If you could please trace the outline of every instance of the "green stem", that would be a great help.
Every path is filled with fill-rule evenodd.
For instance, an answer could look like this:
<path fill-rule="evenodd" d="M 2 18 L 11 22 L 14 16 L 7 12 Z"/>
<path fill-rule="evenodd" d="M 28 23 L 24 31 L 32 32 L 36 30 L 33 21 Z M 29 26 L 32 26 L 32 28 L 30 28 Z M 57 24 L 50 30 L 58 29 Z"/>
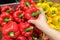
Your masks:
<path fill-rule="evenodd" d="M 45 15 L 47 20 L 48 22 L 48 17 L 49 16 Z"/>
<path fill-rule="evenodd" d="M 36 17 L 37 13 L 33 12 L 32 15 L 34 17 Z"/>
<path fill-rule="evenodd" d="M 45 12 L 47 8 L 45 7 L 43 7 L 43 9 Z"/>
<path fill-rule="evenodd" d="M 37 38 L 35 37 L 33 37 L 33 40 L 37 40 Z"/>
<path fill-rule="evenodd" d="M 57 13 L 54 11 L 51 12 L 52 16 L 53 15 Z"/>
<path fill-rule="evenodd" d="M 25 5 L 30 8 L 30 3 L 28 2 L 26 2 Z"/>
<path fill-rule="evenodd" d="M 42 40 L 44 40 L 44 32 L 42 32 Z"/>
<path fill-rule="evenodd" d="M 45 2 L 43 1 L 45 0 L 40 0 L 41 3 Z"/>
<path fill-rule="evenodd" d="M 9 13 L 10 11 L 11 10 L 7 10 L 5 11 Z"/>
<path fill-rule="evenodd" d="M 34 29 L 34 27 L 32 26 L 30 27 L 25 29 L 25 32 L 29 32 L 29 31 Z"/>
<path fill-rule="evenodd" d="M 53 5 L 53 3 L 50 3 L 49 6 L 52 7 Z"/>
<path fill-rule="evenodd" d="M 21 18 L 25 15 L 23 14 L 21 14 L 20 13 L 19 18 Z"/>
<path fill-rule="evenodd" d="M 60 22 L 60 19 L 58 19 L 58 22 Z"/>
<path fill-rule="evenodd" d="M 14 36 L 14 32 L 10 32 L 9 36 L 10 35 L 12 38 Z"/>
<path fill-rule="evenodd" d="M 41 14 L 41 11 L 38 11 L 37 14 Z"/>
<path fill-rule="evenodd" d="M 9 21 L 9 18 L 5 18 L 4 21 L 7 22 Z"/>
<path fill-rule="evenodd" d="M 41 11 L 39 11 L 35 13 L 34 11 L 32 14 L 32 16 L 35 17 L 40 14 L 41 14 Z"/>
<path fill-rule="evenodd" d="M 33 34 L 32 36 L 33 40 L 37 40 L 37 36 L 36 38 Z"/>

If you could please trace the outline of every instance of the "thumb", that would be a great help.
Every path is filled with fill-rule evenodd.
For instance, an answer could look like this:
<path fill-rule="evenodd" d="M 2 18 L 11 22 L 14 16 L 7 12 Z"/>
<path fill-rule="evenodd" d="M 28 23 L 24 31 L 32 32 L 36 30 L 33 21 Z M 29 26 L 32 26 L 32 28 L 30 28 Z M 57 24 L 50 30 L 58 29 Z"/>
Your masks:
<path fill-rule="evenodd" d="M 33 23 L 31 24 L 35 24 L 35 20 L 29 20 L 28 22 Z"/>

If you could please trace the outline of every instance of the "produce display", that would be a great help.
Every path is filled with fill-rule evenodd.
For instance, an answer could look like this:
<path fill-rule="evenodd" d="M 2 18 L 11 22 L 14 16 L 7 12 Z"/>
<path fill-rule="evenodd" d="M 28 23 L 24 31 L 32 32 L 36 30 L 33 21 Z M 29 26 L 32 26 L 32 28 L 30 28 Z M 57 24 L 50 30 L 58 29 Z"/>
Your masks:
<path fill-rule="evenodd" d="M 45 0 L 39 0 L 39 1 L 35 6 L 38 8 L 42 8 L 44 11 L 46 15 L 47 22 L 50 26 L 52 28 L 58 31 L 60 31 L 60 4 L 52 2 Z M 47 35 L 43 33 L 43 40 L 47 40 L 48 39 L 49 40 L 50 39 Z"/>
<path fill-rule="evenodd" d="M 60 4 L 57 3 L 53 3 L 53 2 L 48 2 L 45 0 L 44 1 L 43 0 L 39 0 L 39 2 L 35 5 L 37 8 L 42 8 L 44 11 L 46 15 L 47 21 L 51 28 L 55 29 L 55 30 L 60 31 Z M 43 1 L 43 2 L 42 2 Z"/>
<path fill-rule="evenodd" d="M 6 5 L 7 6 L 1 6 L 0 8 L 1 8 L 0 12 L 1 10 L 0 17 L 0 27 L 1 25 L 0 30 L 2 33 L 2 39 L 0 40 L 36 40 L 40 39 L 41 35 L 42 37 L 42 32 L 38 29 L 37 29 L 35 25 L 28 22 L 30 19 L 35 20 L 36 20 L 41 12 L 38 8 L 35 7 L 35 2 L 32 0 L 21 0 L 17 7 L 14 9 L 10 6 Z"/>
<path fill-rule="evenodd" d="M 38 0 L 37 4 L 36 2 L 35 4 L 34 0 L 21 0 L 17 7 L 14 9 L 13 8 L 13 7 L 6 5 L 8 6 L 1 6 L 0 9 L 1 9 L 0 12 L 0 30 L 2 33 L 2 39 L 0 40 L 51 40 L 47 37 L 49 36 L 45 36 L 47 35 L 45 34 L 40 30 L 38 28 L 37 29 L 35 25 L 28 22 L 28 21 L 32 19 L 32 20 L 36 20 L 38 17 L 40 13 L 41 15 L 41 11 L 37 8 L 42 8 L 44 11 L 45 12 L 47 21 L 51 28 L 56 29 L 54 30 L 60 31 L 60 4 L 51 2 L 49 2 L 46 0 Z"/>

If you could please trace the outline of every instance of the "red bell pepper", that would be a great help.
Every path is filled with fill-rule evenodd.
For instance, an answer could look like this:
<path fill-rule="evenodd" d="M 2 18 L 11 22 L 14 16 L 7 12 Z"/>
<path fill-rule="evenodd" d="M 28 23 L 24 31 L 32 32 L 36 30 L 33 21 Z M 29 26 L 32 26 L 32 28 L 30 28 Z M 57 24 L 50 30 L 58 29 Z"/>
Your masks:
<path fill-rule="evenodd" d="M 12 22 L 8 22 L 6 25 L 5 24 L 3 28 L 2 26 L 2 32 L 3 36 L 7 36 L 6 35 L 12 38 L 15 38 L 20 34 L 18 24 L 16 22 L 10 21 Z"/>
<path fill-rule="evenodd" d="M 25 18 L 28 19 L 36 19 L 41 12 L 39 12 L 41 11 L 36 8 L 32 8 L 26 11 L 25 12 Z"/>
<path fill-rule="evenodd" d="M 16 11 L 13 15 L 14 18 L 16 22 L 20 23 L 20 22 L 24 21 L 24 12 L 20 11 Z"/>
<path fill-rule="evenodd" d="M 2 24 L 4 24 L 8 22 L 13 20 L 13 17 L 9 14 L 5 12 L 3 12 L 0 16 L 0 24 L 4 23 Z"/>
<path fill-rule="evenodd" d="M 37 36 L 35 37 L 42 37 L 42 31 L 35 27 L 34 28 L 34 32 L 33 30 L 34 33 L 33 34 Z"/>
<path fill-rule="evenodd" d="M 12 39 L 8 36 L 4 36 L 3 35 L 2 40 L 14 40 Z"/>
<path fill-rule="evenodd" d="M 32 40 L 34 39 L 30 36 L 29 35 L 28 40 Z"/>
<path fill-rule="evenodd" d="M 26 40 L 26 37 L 25 37 L 21 35 L 19 36 L 18 36 L 16 40 Z"/>
<path fill-rule="evenodd" d="M 28 10 L 30 8 L 35 7 L 35 4 L 33 0 L 21 0 L 20 2 L 20 6 L 24 9 L 22 10 Z"/>
<path fill-rule="evenodd" d="M 15 11 L 9 6 L 2 6 L 1 8 L 1 12 L 6 12 L 11 14 Z"/>
<path fill-rule="evenodd" d="M 29 23 L 27 22 L 22 23 L 24 22 L 22 22 L 19 24 L 20 30 L 22 34 L 23 35 L 27 37 L 31 35 L 33 32 L 34 27 Z"/>
<path fill-rule="evenodd" d="M 18 10 L 22 11 L 26 11 L 27 9 L 28 8 L 23 9 L 25 8 L 22 8 L 20 4 L 19 4 L 16 9 L 16 11 L 20 11 Z"/>
<path fill-rule="evenodd" d="M 36 38 L 33 34 L 32 36 L 30 36 L 29 35 L 28 40 L 38 40 L 37 37 Z"/>
<path fill-rule="evenodd" d="M 3 21 L 3 20 L 0 15 L 0 25 Z"/>

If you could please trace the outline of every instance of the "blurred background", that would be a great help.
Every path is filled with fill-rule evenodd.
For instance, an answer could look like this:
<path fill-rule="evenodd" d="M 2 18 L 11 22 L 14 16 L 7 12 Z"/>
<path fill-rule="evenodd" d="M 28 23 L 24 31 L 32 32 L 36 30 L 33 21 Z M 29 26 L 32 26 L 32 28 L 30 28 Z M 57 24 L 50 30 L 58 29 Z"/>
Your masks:
<path fill-rule="evenodd" d="M 3 4 L 14 3 L 18 2 L 20 0 L 0 0 L 0 4 Z"/>
<path fill-rule="evenodd" d="M 4 4 L 13 3 L 17 3 L 21 0 L 0 0 L 0 4 Z M 51 1 L 55 2 L 60 3 L 60 0 L 49 0 L 47 1 Z M 34 0 L 37 2 L 39 0 Z"/>

